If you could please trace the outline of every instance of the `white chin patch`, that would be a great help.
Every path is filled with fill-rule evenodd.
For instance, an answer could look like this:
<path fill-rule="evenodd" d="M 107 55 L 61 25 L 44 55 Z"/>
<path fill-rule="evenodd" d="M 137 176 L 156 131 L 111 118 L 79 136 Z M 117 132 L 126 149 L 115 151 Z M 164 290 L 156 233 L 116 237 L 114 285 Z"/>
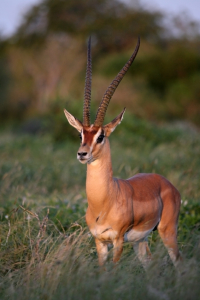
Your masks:
<path fill-rule="evenodd" d="M 88 163 L 87 162 L 86 158 L 85 160 L 82 160 L 78 159 L 80 163 L 84 164 Z"/>

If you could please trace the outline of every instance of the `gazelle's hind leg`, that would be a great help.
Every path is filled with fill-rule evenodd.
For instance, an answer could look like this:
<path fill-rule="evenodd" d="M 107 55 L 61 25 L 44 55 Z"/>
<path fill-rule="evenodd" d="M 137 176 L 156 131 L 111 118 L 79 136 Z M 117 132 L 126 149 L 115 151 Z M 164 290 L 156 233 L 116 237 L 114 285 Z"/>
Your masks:
<path fill-rule="evenodd" d="M 177 266 L 178 262 L 181 260 L 181 256 L 178 248 L 177 237 L 177 231 L 176 226 L 168 224 L 168 226 L 163 226 L 165 227 L 160 226 L 158 227 L 158 231 L 161 238 L 164 244 L 168 251 L 170 257 L 174 265 Z"/>
<path fill-rule="evenodd" d="M 148 244 L 148 238 L 145 238 L 144 240 L 136 242 L 133 244 L 133 248 L 138 258 L 141 262 L 144 268 L 146 268 L 148 265 L 151 259 L 151 253 Z"/>
<path fill-rule="evenodd" d="M 178 215 L 179 217 L 180 203 L 181 203 L 180 194 L 175 190 L 176 191 L 171 191 L 163 200 L 163 209 L 160 222 L 157 228 L 160 236 L 164 244 L 168 251 L 170 257 L 174 265 L 177 266 L 177 265 L 181 259 L 182 259 L 178 248 L 177 237 Z M 165 208 L 167 206 L 166 210 Z"/>

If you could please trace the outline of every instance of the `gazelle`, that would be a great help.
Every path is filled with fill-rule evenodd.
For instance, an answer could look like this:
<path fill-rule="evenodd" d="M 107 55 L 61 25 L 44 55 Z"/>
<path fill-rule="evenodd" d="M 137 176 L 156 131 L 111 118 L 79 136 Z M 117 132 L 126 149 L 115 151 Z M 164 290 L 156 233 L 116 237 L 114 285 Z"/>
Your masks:
<path fill-rule="evenodd" d="M 65 115 L 70 125 L 77 129 L 80 134 L 81 144 L 77 154 L 77 159 L 83 164 L 87 164 L 86 190 L 88 203 L 86 215 L 86 222 L 91 232 L 95 239 L 99 262 L 100 266 L 104 264 L 107 258 L 108 252 L 107 243 L 113 243 L 113 261 L 117 262 L 120 258 L 123 248 L 123 242 L 133 242 L 133 246 L 140 260 L 144 263 L 150 254 L 147 241 L 147 237 L 156 226 L 174 264 L 176 265 L 180 258 L 177 242 L 177 226 L 181 200 L 180 195 L 176 188 L 166 179 L 162 175 L 140 173 L 126 180 L 114 178 L 113 175 L 109 142 L 108 137 L 121 122 L 124 115 L 125 109 L 112 121 L 108 125 L 103 125 L 104 119 L 108 105 L 114 92 L 136 57 L 140 44 L 140 39 L 138 38 L 137 45 L 131 57 L 108 87 L 103 97 L 97 112 L 94 124 L 91 124 L 90 119 L 91 83 L 92 72 L 91 53 L 91 41 L 89 38 L 88 47 L 87 64 L 83 111 L 83 123 L 73 116 L 68 111 L 64 110 Z"/>

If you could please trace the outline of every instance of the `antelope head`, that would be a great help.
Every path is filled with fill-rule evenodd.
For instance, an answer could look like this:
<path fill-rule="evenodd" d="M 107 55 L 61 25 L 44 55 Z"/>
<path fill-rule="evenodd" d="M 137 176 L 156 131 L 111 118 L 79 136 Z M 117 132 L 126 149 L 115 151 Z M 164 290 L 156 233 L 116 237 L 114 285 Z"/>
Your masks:
<path fill-rule="evenodd" d="M 125 112 L 125 107 L 122 112 L 109 123 L 107 125 L 103 125 L 104 120 L 107 108 L 112 97 L 116 89 L 131 65 L 135 58 L 139 49 L 140 44 L 140 40 L 139 38 L 135 49 L 131 57 L 108 87 L 102 99 L 97 112 L 94 124 L 91 124 L 90 119 L 90 113 L 91 91 L 92 71 L 91 48 L 91 37 L 88 42 L 87 62 L 84 97 L 83 112 L 83 123 L 68 112 L 68 111 L 64 109 L 65 115 L 70 125 L 77 129 L 80 135 L 81 140 L 81 144 L 79 149 L 77 153 L 77 159 L 82 163 L 90 163 L 96 160 L 99 156 L 102 150 L 104 144 L 111 133 L 113 132 L 117 125 L 121 123 L 123 116 Z"/>

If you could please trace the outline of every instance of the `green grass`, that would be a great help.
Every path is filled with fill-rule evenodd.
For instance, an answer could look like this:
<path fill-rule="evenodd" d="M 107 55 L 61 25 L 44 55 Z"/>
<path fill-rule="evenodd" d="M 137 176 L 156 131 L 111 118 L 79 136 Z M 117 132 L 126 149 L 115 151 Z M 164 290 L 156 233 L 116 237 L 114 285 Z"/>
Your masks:
<path fill-rule="evenodd" d="M 7 299 L 186 299 L 198 299 L 200 294 L 199 278 L 200 274 L 200 143 L 199 132 L 187 124 L 177 123 L 160 126 L 136 119 L 133 116 L 126 114 L 122 123 L 110 137 L 114 174 L 117 177 L 127 178 L 139 172 L 155 172 L 164 175 L 177 187 L 182 196 L 182 204 L 179 222 L 178 239 L 184 260 L 180 274 L 176 272 L 156 232 L 149 237 L 150 246 L 153 254 L 153 260 L 146 273 L 142 267 L 129 244 L 125 245 L 121 260 L 114 268 L 111 261 L 112 249 L 110 251 L 110 259 L 106 266 L 106 272 L 98 268 L 97 257 L 94 241 L 86 226 L 84 216 L 87 206 L 85 190 L 85 166 L 80 164 L 76 158 L 76 153 L 79 143 L 78 135 L 76 141 L 67 139 L 68 125 L 66 121 L 66 140 L 61 143 L 55 143 L 50 135 L 42 135 L 32 136 L 15 134 L 5 130 L 1 132 L 0 141 L 0 259 L 1 266 L 0 275 L 0 299 Z"/>

